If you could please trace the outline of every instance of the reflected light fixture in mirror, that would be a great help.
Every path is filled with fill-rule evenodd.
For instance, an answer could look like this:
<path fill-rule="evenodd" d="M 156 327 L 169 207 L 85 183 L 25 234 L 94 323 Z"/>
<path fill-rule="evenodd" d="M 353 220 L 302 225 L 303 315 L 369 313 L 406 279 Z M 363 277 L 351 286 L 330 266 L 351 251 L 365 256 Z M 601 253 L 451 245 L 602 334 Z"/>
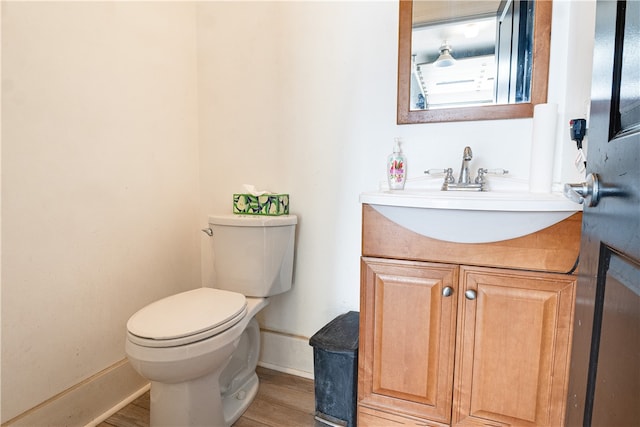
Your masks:
<path fill-rule="evenodd" d="M 431 23 L 421 15 L 436 13 L 438 8 L 456 12 L 492 2 L 473 0 L 450 0 L 446 1 L 424 0 L 400 0 L 397 117 L 397 124 L 521 118 L 533 117 L 533 105 L 546 102 L 551 24 L 552 0 L 539 0 L 532 2 L 509 0 L 493 12 L 460 12 L 458 16 L 438 17 Z M 491 23 L 492 29 L 490 51 L 486 47 L 471 54 L 464 47 L 452 51 L 451 42 L 446 36 L 454 29 L 464 28 L 465 35 L 472 35 L 488 18 Z M 505 55 L 496 39 L 510 37 L 512 33 L 502 34 L 508 26 L 496 23 L 504 21 L 506 10 L 511 14 L 510 7 L 517 19 L 529 19 L 527 34 L 520 33 L 520 37 L 529 37 L 520 46 L 526 46 L 526 50 L 521 48 L 517 57 L 512 54 L 513 48 Z M 414 30 L 420 31 L 429 26 L 438 27 L 442 37 L 431 44 L 433 53 L 432 59 L 412 47 Z M 509 74 L 504 72 L 505 65 L 510 69 L 523 69 L 522 59 L 525 55 L 529 64 L 530 80 L 519 77 L 518 83 L 523 92 L 511 90 L 513 79 L 509 80 L 509 96 L 503 96 L 505 84 L 494 82 L 494 73 L 502 73 L 496 81 Z M 437 83 L 441 89 L 446 85 L 432 80 L 444 72 L 457 83 L 465 83 L 469 88 L 465 99 L 457 99 L 458 94 L 443 95 L 434 89 Z M 456 65 L 446 68 L 438 68 L 439 55 L 455 57 Z M 484 73 L 482 80 L 461 74 L 463 68 L 473 68 L 477 75 Z M 414 3 L 419 16 L 414 27 Z M 422 39 L 416 39 L 415 43 L 422 43 Z M 500 2 L 494 1 L 495 9 Z M 416 97 L 419 102 L 412 104 Z"/>
<path fill-rule="evenodd" d="M 446 67 L 450 67 L 454 65 L 456 61 L 454 57 L 451 54 L 451 47 L 445 42 L 440 48 L 440 55 L 433 64 L 433 66 L 441 68 Z"/>

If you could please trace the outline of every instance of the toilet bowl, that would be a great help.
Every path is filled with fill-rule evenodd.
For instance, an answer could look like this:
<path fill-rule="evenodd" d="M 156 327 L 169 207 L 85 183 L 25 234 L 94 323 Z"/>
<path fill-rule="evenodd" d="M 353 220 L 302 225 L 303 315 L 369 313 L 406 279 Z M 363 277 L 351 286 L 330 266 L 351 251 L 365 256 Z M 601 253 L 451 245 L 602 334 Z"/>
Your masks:
<path fill-rule="evenodd" d="M 200 288 L 163 299 L 139 311 L 129 321 L 125 350 L 135 371 L 151 381 L 151 424 L 173 426 L 229 426 L 242 414 L 257 392 L 258 384 L 255 369 L 258 361 L 259 329 L 254 317 L 267 303 L 266 298 L 247 298 L 240 294 L 209 288 Z M 203 309 L 210 305 L 209 313 L 215 313 L 221 303 L 236 312 L 225 318 L 202 319 L 194 309 Z M 167 330 L 167 323 L 175 317 L 182 319 L 182 332 L 174 328 L 173 334 L 161 336 L 159 332 Z M 192 330 L 187 333 L 189 321 L 193 322 Z M 225 408 L 222 402 L 227 399 L 229 403 Z M 240 301 L 241 306 L 230 305 Z M 211 321 L 210 327 L 202 326 Z"/>
<path fill-rule="evenodd" d="M 218 278 L 222 277 L 224 289 L 198 288 L 161 299 L 139 310 L 128 320 L 125 350 L 132 367 L 151 382 L 151 426 L 229 426 L 237 420 L 250 404 L 258 390 L 258 379 L 255 372 L 260 348 L 260 330 L 255 315 L 269 303 L 267 297 L 291 289 L 294 231 L 297 220 L 294 215 L 274 220 L 255 217 L 219 216 L 209 218 L 214 234 L 214 253 L 223 253 L 215 264 Z M 230 289 L 241 289 L 242 293 Z"/>

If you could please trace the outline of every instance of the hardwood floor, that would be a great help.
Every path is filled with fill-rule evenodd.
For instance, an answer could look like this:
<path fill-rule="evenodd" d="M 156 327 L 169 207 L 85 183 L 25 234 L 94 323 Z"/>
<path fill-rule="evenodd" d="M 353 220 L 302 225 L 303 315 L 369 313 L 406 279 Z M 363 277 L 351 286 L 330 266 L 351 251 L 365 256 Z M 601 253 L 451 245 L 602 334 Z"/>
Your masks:
<path fill-rule="evenodd" d="M 314 420 L 315 407 L 314 390 L 314 384 L 312 380 L 295 376 L 264 368 L 258 367 L 257 371 L 260 381 L 260 385 L 258 393 L 251 405 L 238 421 L 234 425 L 234 427 L 279 427 L 283 426 L 308 427 L 319 427 L 325 425 Z M 143 395 L 97 426 L 99 427 L 149 427 L 149 392 Z"/>

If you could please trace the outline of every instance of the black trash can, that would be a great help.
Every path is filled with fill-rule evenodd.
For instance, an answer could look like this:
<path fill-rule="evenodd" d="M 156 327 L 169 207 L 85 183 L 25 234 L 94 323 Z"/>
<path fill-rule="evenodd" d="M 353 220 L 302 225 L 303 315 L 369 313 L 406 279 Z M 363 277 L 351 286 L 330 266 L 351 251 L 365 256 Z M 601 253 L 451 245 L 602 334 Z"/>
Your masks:
<path fill-rule="evenodd" d="M 359 312 L 352 311 L 339 316 L 326 325 L 310 338 L 309 344 L 314 347 L 314 367 L 315 389 L 316 419 L 326 424 L 352 427 L 356 427 L 357 375 L 357 360 L 359 336 Z"/>

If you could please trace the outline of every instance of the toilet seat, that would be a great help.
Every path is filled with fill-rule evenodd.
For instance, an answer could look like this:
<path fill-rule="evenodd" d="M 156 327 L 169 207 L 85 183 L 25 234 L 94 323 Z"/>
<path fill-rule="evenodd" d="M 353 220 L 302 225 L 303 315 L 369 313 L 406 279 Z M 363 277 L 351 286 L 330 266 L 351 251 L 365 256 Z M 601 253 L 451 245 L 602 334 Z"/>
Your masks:
<path fill-rule="evenodd" d="M 230 328 L 237 323 L 247 314 L 247 302 L 244 295 L 234 292 L 209 288 L 200 288 L 167 297 L 151 304 L 136 312 L 127 322 L 128 338 L 133 343 L 147 347 L 172 347 L 184 345 L 205 339 L 218 334 Z"/>

